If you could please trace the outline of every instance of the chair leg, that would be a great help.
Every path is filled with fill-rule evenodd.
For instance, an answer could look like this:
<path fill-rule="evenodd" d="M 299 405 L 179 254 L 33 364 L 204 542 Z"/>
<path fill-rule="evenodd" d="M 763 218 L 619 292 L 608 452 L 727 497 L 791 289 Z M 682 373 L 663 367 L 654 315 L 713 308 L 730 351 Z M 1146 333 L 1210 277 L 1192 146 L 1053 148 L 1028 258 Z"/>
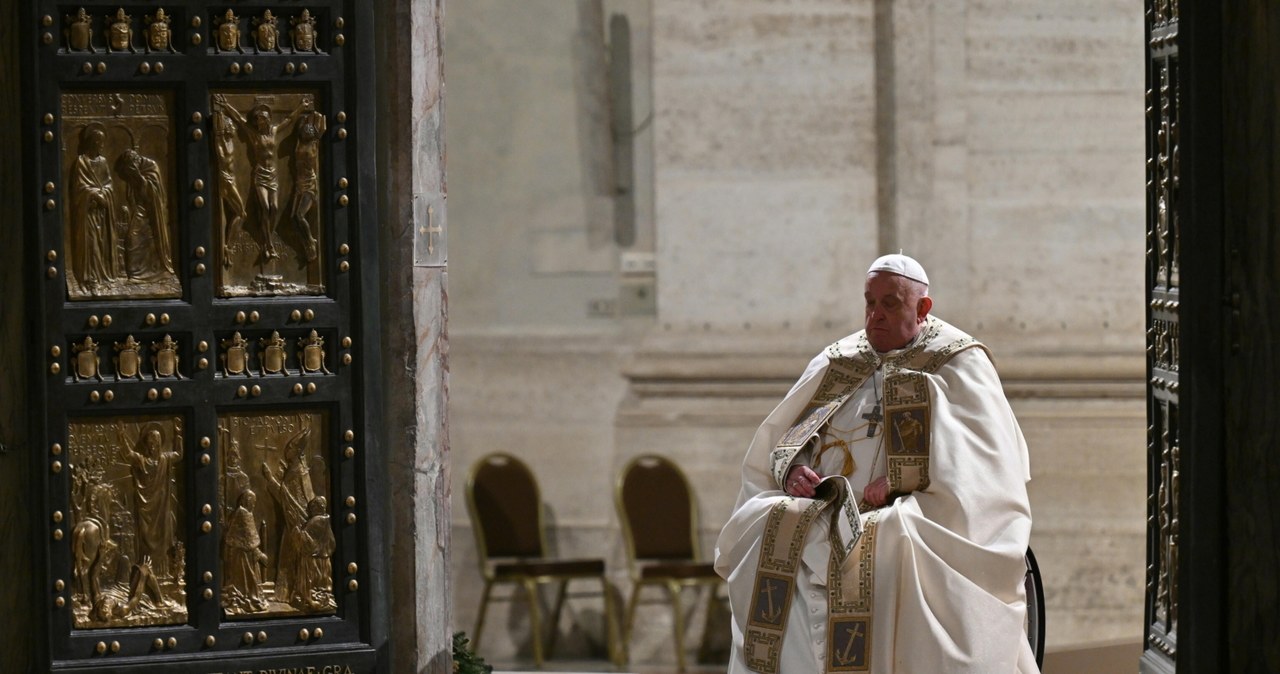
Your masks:
<path fill-rule="evenodd" d="M 715 608 L 716 602 L 716 597 L 719 580 L 713 584 L 707 583 L 702 584 L 706 589 L 707 594 L 706 611 L 704 618 L 704 625 L 700 641 L 698 656 L 698 662 L 706 662 L 710 655 L 710 648 L 708 640 L 712 625 L 712 614 Z"/>
<path fill-rule="evenodd" d="M 486 579 L 484 586 L 475 629 L 471 639 L 471 648 L 478 653 L 483 624 L 486 616 L 487 608 L 493 583 L 491 579 Z"/>
<path fill-rule="evenodd" d="M 565 600 L 568 580 L 563 578 L 559 583 L 559 587 L 550 625 L 550 633 L 546 653 L 546 657 L 550 660 L 553 656 L 558 636 L 558 627 L 560 623 L 560 617 Z"/>
<path fill-rule="evenodd" d="M 681 602 L 681 587 L 679 583 L 673 581 L 667 583 L 667 588 L 673 608 L 674 619 L 675 644 L 677 656 L 678 672 L 682 673 L 686 671 L 683 637 L 684 633 L 684 617 Z"/>
<path fill-rule="evenodd" d="M 623 662 L 629 661 L 629 648 L 634 626 L 634 622 L 638 601 L 638 597 L 643 584 L 639 581 L 634 581 L 631 593 L 624 622 L 621 648 L 626 650 L 627 658 Z"/>
<path fill-rule="evenodd" d="M 622 658 L 622 649 L 618 639 L 618 629 L 612 588 L 606 577 L 601 578 L 607 632 L 606 636 L 607 646 L 610 661 L 616 666 L 624 665 Z"/>
<path fill-rule="evenodd" d="M 544 660 L 542 644 L 540 613 L 537 582 L 532 579 L 525 579 L 523 583 L 529 604 L 531 638 L 533 655 L 536 667 L 541 669 Z"/>

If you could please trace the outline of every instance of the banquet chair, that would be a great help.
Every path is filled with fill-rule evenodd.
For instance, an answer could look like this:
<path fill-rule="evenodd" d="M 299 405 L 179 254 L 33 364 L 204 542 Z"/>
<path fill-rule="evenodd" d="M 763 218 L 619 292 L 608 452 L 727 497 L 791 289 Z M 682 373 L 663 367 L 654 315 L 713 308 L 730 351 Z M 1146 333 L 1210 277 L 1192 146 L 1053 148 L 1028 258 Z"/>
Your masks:
<path fill-rule="evenodd" d="M 699 554 L 697 508 L 695 496 L 682 470 L 669 459 L 656 455 L 642 455 L 628 462 L 620 472 L 616 481 L 615 500 L 625 539 L 629 572 L 633 585 L 623 629 L 622 648 L 629 648 L 640 592 L 644 587 L 654 585 L 664 588 L 673 611 L 675 646 L 679 671 L 684 672 L 686 668 L 684 646 L 685 617 L 681 601 L 682 590 L 687 587 L 708 586 L 707 611 L 709 618 L 716 599 L 717 587 L 724 582 L 715 572 L 711 563 L 702 562 Z M 704 626 L 700 650 L 701 656 L 707 652 L 707 631 Z"/>
<path fill-rule="evenodd" d="M 539 669 L 554 650 L 560 614 L 566 599 L 568 582 L 578 580 L 598 581 L 603 595 L 607 646 L 610 661 L 618 663 L 617 629 L 611 589 L 606 577 L 604 559 L 554 559 L 548 557 L 541 496 L 537 481 L 526 464 L 512 455 L 499 452 L 483 456 L 470 469 L 466 484 L 466 499 L 476 538 L 478 563 L 485 582 L 473 639 L 473 648 L 478 651 L 484 622 L 493 587 L 504 582 L 522 588 L 528 601 L 533 658 Z M 551 634 L 544 658 L 539 587 L 549 583 L 559 584 L 550 626 Z"/>

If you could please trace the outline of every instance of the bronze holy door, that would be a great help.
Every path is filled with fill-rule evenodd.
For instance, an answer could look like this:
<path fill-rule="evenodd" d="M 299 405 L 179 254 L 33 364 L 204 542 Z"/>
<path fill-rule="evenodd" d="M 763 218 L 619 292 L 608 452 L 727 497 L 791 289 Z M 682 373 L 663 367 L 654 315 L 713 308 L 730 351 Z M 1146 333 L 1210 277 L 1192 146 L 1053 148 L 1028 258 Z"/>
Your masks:
<path fill-rule="evenodd" d="M 1275 414 L 1276 386 L 1280 371 L 1280 123 L 1280 4 L 1267 0 L 1147 0 L 1147 108 L 1149 451 L 1146 647 L 1141 662 L 1142 672 L 1280 672 L 1280 573 L 1280 415 Z"/>
<path fill-rule="evenodd" d="M 379 368 L 373 155 L 372 4 L 355 0 L 291 0 L 272 2 L 85 2 L 33 2 L 23 10 L 24 89 L 26 286 L 31 289 L 27 367 L 33 396 L 30 436 L 35 451 L 32 506 L 46 642 L 41 649 L 51 670 L 130 672 L 374 672 L 385 629 L 378 482 L 370 458 L 378 453 L 377 389 L 366 384 Z"/>
<path fill-rule="evenodd" d="M 1179 140 L 1182 107 L 1179 96 L 1182 92 L 1178 34 L 1180 19 L 1177 1 L 1147 0 L 1148 57 L 1147 62 L 1147 239 L 1148 465 L 1148 554 L 1146 598 L 1146 658 L 1148 666 L 1171 667 L 1176 656 L 1179 618 L 1179 489 L 1181 482 L 1181 449 L 1179 441 L 1179 403 L 1181 243 L 1183 220 L 1180 213 L 1181 159 Z"/>

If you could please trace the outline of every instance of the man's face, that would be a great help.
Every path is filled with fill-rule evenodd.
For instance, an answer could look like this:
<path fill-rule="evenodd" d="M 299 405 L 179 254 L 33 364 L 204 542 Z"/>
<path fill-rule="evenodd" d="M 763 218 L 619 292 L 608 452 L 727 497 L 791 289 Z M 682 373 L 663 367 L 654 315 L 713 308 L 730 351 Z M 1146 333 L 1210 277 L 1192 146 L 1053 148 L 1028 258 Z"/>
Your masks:
<path fill-rule="evenodd" d="M 900 348 L 909 343 L 919 332 L 931 306 L 931 299 L 923 296 L 924 288 L 922 284 L 892 273 L 876 272 L 867 277 L 864 294 L 865 306 L 865 325 L 868 341 L 875 350 L 885 352 Z"/>
<path fill-rule="evenodd" d="M 105 135 L 99 130 L 95 129 L 90 131 L 86 141 L 86 154 L 95 157 L 100 155 L 105 142 Z"/>

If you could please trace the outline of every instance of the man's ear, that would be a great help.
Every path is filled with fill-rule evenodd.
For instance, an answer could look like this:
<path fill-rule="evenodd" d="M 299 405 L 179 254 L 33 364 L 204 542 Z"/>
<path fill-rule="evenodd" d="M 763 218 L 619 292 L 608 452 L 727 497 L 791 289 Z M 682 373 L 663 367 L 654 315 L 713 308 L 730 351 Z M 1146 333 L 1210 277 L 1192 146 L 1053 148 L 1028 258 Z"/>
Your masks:
<path fill-rule="evenodd" d="M 932 307 L 932 301 L 930 297 L 924 296 L 919 299 L 917 306 L 917 318 L 922 321 L 926 318 Z"/>

